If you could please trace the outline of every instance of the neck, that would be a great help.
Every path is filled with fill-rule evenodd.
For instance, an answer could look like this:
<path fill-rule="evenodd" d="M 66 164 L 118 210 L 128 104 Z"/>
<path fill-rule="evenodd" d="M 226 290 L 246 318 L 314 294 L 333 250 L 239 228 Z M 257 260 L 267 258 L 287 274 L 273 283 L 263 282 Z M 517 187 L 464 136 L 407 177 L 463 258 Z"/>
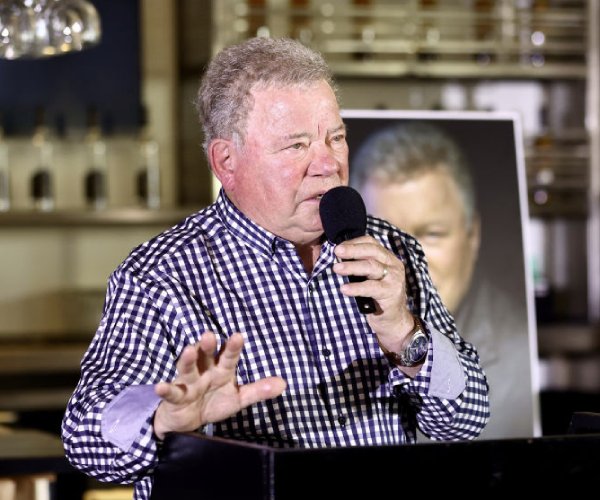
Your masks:
<path fill-rule="evenodd" d="M 295 245 L 297 253 L 302 261 L 305 270 L 308 274 L 312 273 L 315 264 L 320 254 L 321 248 L 321 243 L 319 242 L 305 245 Z"/>

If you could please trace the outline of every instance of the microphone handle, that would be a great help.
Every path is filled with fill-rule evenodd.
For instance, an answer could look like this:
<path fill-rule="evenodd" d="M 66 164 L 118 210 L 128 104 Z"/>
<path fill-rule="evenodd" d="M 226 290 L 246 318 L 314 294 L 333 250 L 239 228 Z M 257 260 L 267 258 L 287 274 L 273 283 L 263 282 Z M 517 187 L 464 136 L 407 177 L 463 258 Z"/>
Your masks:
<path fill-rule="evenodd" d="M 370 314 L 376 311 L 375 301 L 371 297 L 367 297 L 357 296 L 355 299 L 360 312 L 364 314 Z M 357 276 L 350 275 L 348 278 L 350 282 L 355 283 L 366 281 L 366 277 L 362 276 Z"/>

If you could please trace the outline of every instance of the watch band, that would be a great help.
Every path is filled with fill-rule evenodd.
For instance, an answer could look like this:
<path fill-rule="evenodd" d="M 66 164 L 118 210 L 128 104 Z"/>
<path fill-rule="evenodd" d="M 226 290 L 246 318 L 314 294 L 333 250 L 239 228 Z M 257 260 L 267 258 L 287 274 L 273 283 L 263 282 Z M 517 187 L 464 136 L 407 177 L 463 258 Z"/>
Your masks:
<path fill-rule="evenodd" d="M 380 347 L 388 360 L 393 364 L 406 367 L 412 367 L 422 363 L 426 356 L 429 339 L 428 335 L 423 327 L 419 318 L 413 315 L 414 325 L 408 336 L 409 339 L 404 349 L 399 352 L 390 351 L 382 346 Z"/>

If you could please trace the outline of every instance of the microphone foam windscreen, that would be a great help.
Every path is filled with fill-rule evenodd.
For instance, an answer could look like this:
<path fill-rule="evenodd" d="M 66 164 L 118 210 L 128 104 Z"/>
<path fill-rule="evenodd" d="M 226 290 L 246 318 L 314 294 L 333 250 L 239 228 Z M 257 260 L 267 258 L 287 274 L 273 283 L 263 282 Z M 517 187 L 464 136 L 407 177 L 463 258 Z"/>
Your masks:
<path fill-rule="evenodd" d="M 350 187 L 346 186 L 338 186 L 327 191 L 323 196 L 320 202 L 319 209 L 322 223 L 327 239 L 335 244 L 364 235 L 366 231 L 366 225 L 367 219 L 365 206 L 361 196 L 357 191 Z"/>

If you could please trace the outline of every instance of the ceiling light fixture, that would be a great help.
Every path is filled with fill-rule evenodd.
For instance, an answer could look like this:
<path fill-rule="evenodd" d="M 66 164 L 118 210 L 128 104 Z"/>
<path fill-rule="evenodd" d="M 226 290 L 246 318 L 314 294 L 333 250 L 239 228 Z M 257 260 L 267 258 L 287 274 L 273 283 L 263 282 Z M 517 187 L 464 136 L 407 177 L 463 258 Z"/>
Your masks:
<path fill-rule="evenodd" d="M 0 2 L 0 58 L 10 59 L 47 57 L 81 50 L 99 43 L 101 36 L 101 25 L 98 13 L 93 4 L 87 0 L 12 0 Z"/>

